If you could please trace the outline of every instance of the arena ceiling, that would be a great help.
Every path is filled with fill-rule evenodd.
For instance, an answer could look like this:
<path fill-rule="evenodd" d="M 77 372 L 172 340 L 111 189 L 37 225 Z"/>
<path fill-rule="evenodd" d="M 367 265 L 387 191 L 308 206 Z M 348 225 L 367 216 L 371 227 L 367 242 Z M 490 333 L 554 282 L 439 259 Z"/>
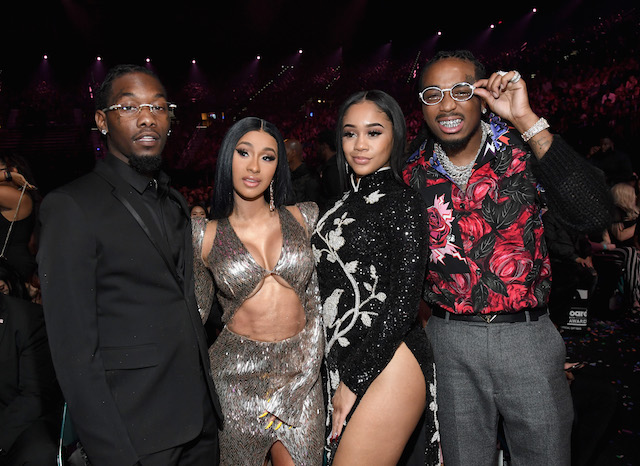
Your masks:
<path fill-rule="evenodd" d="M 552 35 L 554 30 L 582 21 L 592 24 L 596 16 L 620 9 L 634 7 L 634 1 L 596 1 L 592 0 L 500 2 L 462 2 L 399 0 L 233 0 L 224 2 L 215 0 L 150 2 L 113 0 L 43 0 L 38 2 L 6 1 L 0 22 L 5 40 L 0 53 L 0 79 L 5 85 L 26 82 L 39 67 L 46 53 L 60 80 L 70 79 L 85 70 L 100 56 L 106 65 L 125 62 L 141 63 L 148 57 L 168 70 L 195 59 L 209 74 L 225 73 L 260 55 L 266 61 L 277 61 L 300 50 L 309 55 L 320 57 L 339 49 L 345 59 L 359 60 L 385 44 L 392 43 L 395 49 L 412 51 L 441 32 L 437 45 L 441 48 L 478 48 L 482 43 L 495 50 L 504 46 L 518 47 L 520 42 L 542 35 Z M 535 19 L 530 18 L 533 7 L 538 8 Z M 485 40 L 493 34 L 494 41 Z"/>

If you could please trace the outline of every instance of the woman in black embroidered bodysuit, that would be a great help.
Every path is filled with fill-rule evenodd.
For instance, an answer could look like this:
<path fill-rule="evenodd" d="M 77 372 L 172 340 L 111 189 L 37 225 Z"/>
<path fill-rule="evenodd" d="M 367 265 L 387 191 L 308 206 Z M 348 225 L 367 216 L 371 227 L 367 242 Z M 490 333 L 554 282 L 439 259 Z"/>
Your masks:
<path fill-rule="evenodd" d="M 213 277 L 222 309 L 224 328 L 210 349 L 212 376 L 216 385 L 225 419 L 220 435 L 221 465 L 263 465 L 268 456 L 273 465 L 322 465 L 324 422 L 324 408 L 320 378 L 320 366 L 323 354 L 323 339 L 316 277 L 310 239 L 318 214 L 318 207 L 312 202 L 286 206 L 293 193 L 283 139 L 274 125 L 250 116 L 233 125 L 222 142 L 216 169 L 212 221 L 193 219 L 196 289 L 200 309 L 205 319 L 213 298 Z"/>
<path fill-rule="evenodd" d="M 438 464 L 438 434 L 435 419 L 435 386 L 433 360 L 430 344 L 417 318 L 428 254 L 426 209 L 420 197 L 400 181 L 406 135 L 404 116 L 396 101 L 381 90 L 355 93 L 342 106 L 338 119 L 339 142 L 337 155 L 344 182 L 351 184 L 351 190 L 322 216 L 311 240 L 318 273 L 326 338 L 327 392 L 330 401 L 327 414 L 327 451 L 329 462 L 335 465 L 368 464 L 385 465 L 397 464 L 409 438 L 424 413 L 426 433 L 420 444 L 424 451 L 421 464 Z"/>

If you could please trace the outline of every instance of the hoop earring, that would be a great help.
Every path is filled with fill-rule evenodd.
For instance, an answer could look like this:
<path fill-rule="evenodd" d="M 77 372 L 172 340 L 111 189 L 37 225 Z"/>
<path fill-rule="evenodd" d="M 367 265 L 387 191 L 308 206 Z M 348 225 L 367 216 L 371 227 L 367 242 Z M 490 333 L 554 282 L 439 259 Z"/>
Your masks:
<path fill-rule="evenodd" d="M 272 213 L 275 209 L 274 195 L 273 188 L 273 178 L 271 182 L 269 187 L 270 195 L 269 209 Z"/>

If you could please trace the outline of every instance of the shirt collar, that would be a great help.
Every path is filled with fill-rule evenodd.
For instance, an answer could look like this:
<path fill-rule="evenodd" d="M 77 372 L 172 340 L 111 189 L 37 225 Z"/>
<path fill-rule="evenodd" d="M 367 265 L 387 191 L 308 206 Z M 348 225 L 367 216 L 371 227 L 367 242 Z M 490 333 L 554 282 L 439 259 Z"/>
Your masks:
<path fill-rule="evenodd" d="M 168 175 L 161 171 L 159 171 L 156 178 L 146 175 L 140 173 L 131 168 L 129 165 L 112 154 L 108 153 L 104 160 L 106 164 L 110 166 L 113 170 L 137 191 L 141 194 L 148 188 L 155 178 L 157 184 L 158 194 L 165 194 L 168 192 L 170 179 Z"/>
<path fill-rule="evenodd" d="M 484 147 L 480 149 L 480 154 L 475 165 L 482 165 L 494 157 L 496 153 L 502 151 L 510 144 L 511 140 L 509 136 L 509 127 L 502 119 L 491 112 L 489 119 L 489 126 L 490 132 L 484 144 Z M 438 159 L 433 150 L 433 139 L 427 138 L 408 160 L 408 164 L 416 161 L 425 167 L 431 166 L 438 171 L 444 172 Z"/>
<path fill-rule="evenodd" d="M 350 175 L 350 181 L 354 192 L 357 192 L 361 190 L 363 186 L 363 182 L 365 187 L 371 186 L 375 186 L 380 183 L 392 176 L 391 167 L 385 166 L 380 168 L 375 172 L 357 179 L 352 172 Z"/>

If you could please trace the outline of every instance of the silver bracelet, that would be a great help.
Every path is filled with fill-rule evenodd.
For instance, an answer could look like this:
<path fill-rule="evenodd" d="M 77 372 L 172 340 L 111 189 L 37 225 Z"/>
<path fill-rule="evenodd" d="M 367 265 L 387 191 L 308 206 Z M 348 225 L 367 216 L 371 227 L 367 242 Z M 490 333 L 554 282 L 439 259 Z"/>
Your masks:
<path fill-rule="evenodd" d="M 522 139 L 527 142 L 536 135 L 540 132 L 550 127 L 550 126 L 545 118 L 540 118 L 537 122 L 526 131 L 521 134 Z"/>

